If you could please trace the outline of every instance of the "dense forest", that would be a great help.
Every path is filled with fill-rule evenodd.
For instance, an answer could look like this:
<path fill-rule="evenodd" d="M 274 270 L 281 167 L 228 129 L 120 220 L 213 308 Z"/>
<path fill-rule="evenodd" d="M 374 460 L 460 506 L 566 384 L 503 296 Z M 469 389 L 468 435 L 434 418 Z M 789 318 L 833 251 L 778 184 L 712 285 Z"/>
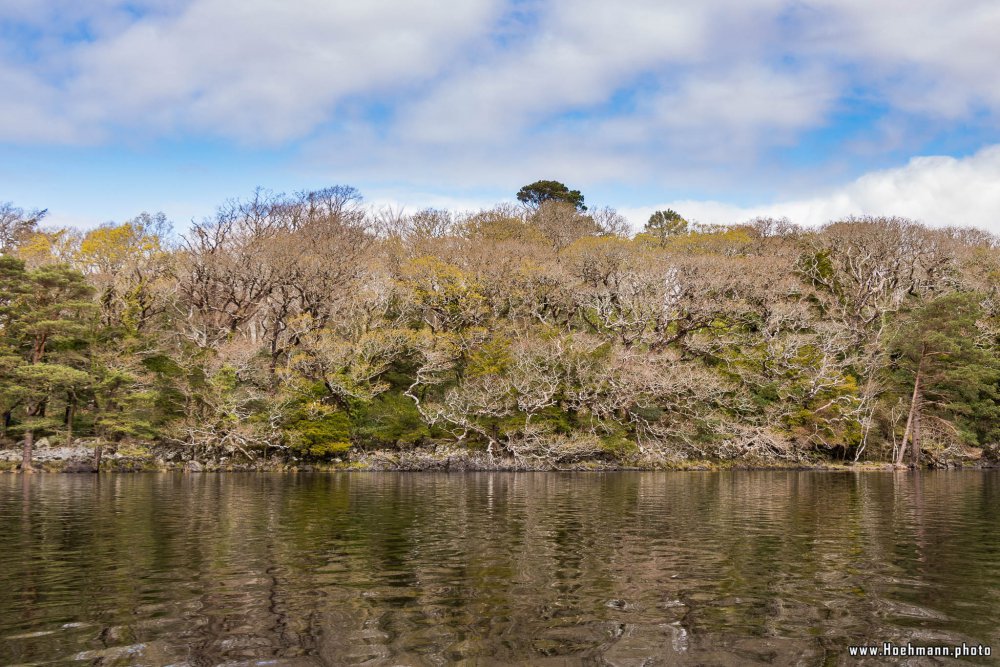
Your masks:
<path fill-rule="evenodd" d="M 355 189 L 343 186 L 289 195 L 258 191 L 175 235 L 163 215 L 148 215 L 86 231 L 44 227 L 44 212 L 0 205 L 0 447 L 21 451 L 26 469 L 38 440 L 108 451 L 145 449 L 165 459 L 248 463 L 345 461 L 364 452 L 463 452 L 482 461 L 545 468 L 593 462 L 664 467 L 698 461 L 790 464 L 832 460 L 930 464 L 996 459 L 1000 432 L 1000 239 L 978 229 L 932 229 L 901 218 L 857 218 L 806 229 L 773 218 L 720 227 L 690 223 L 674 211 L 657 211 L 638 235 L 614 209 L 587 210 L 581 194 L 553 181 L 540 181 L 519 191 L 518 202 L 473 213 L 425 210 L 411 214 L 368 207 Z"/>

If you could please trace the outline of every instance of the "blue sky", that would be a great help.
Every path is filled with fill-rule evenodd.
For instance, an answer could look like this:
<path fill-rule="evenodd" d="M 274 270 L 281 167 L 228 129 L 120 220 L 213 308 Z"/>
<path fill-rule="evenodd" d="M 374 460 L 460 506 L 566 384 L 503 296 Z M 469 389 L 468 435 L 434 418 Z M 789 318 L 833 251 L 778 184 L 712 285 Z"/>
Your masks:
<path fill-rule="evenodd" d="M 90 226 L 162 209 L 180 230 L 229 197 L 246 196 L 257 186 L 285 192 L 341 183 L 356 186 L 376 206 L 475 208 L 510 199 L 520 186 L 540 178 L 561 180 L 585 193 L 588 203 L 617 207 L 638 225 L 656 208 L 671 206 L 702 222 L 733 222 L 768 213 L 811 225 L 850 214 L 906 215 L 933 224 L 969 224 L 1000 231 L 1000 6 L 995 0 L 702 0 L 698 2 L 659 0 L 465 0 L 461 3 L 315 0 L 3 0 L 0 14 L 0 201 L 51 209 L 51 223 Z"/>

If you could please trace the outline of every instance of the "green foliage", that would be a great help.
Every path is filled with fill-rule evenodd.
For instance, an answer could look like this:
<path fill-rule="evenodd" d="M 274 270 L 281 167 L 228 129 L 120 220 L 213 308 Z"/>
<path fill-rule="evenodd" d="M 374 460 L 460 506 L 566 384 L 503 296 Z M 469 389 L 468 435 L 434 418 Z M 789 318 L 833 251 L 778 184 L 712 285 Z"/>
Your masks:
<path fill-rule="evenodd" d="M 458 266 L 435 257 L 423 256 L 412 260 L 402 267 L 401 284 L 419 308 L 422 318 L 436 330 L 456 330 L 479 324 L 485 317 L 485 298 L 482 287 L 476 279 Z"/>
<path fill-rule="evenodd" d="M 977 323 L 983 317 L 982 296 L 974 293 L 954 293 L 942 296 L 926 303 L 914 311 L 901 328 L 890 349 L 895 359 L 891 377 L 899 394 L 905 397 L 912 391 L 914 379 L 919 369 L 921 380 L 921 410 L 924 415 L 925 429 L 939 428 L 952 433 L 965 443 L 972 445 L 984 445 L 1000 440 L 1000 357 L 997 349 L 981 336 Z"/>
<path fill-rule="evenodd" d="M 350 438 L 350 421 L 347 415 L 333 407 L 316 400 L 311 400 L 298 405 L 290 414 L 284 425 L 284 432 L 290 448 L 301 455 L 319 459 L 326 458 L 346 451 L 351 447 Z"/>
<path fill-rule="evenodd" d="M 90 382 L 91 378 L 88 373 L 65 365 L 53 363 L 21 364 L 15 371 L 15 377 L 30 391 L 34 392 L 41 398 L 56 391 L 62 391 L 81 388 Z"/>
<path fill-rule="evenodd" d="M 93 432 L 103 438 L 114 441 L 132 438 L 151 440 L 155 438 L 158 432 L 156 426 L 163 422 L 157 406 L 161 396 L 152 378 L 138 373 L 142 366 L 138 364 L 133 367 L 117 367 L 99 361 L 95 366 L 93 375 L 92 394 L 98 404 L 103 408 L 93 421 Z"/>
<path fill-rule="evenodd" d="M 807 276 L 811 278 L 814 284 L 818 285 L 823 284 L 831 284 L 835 282 L 836 276 L 836 271 L 832 261 L 829 250 L 824 250 L 805 255 L 800 261 Z"/>
<path fill-rule="evenodd" d="M 688 223 L 681 215 L 672 209 L 658 210 L 653 213 L 645 225 L 645 232 L 658 239 L 662 245 L 668 237 L 680 235 L 686 233 L 688 229 Z"/>
<path fill-rule="evenodd" d="M 536 426 L 540 426 L 549 432 L 564 435 L 571 434 L 579 425 L 575 415 L 559 408 L 558 406 L 551 406 L 534 414 L 532 420 L 532 424 Z M 521 419 L 520 424 L 523 428 L 523 419 Z"/>
<path fill-rule="evenodd" d="M 93 291 L 82 274 L 64 265 L 45 265 L 28 271 L 23 262 L 4 256 L 0 258 L 0 389 L 0 404 L 6 429 L 50 433 L 62 424 L 52 416 L 53 403 L 62 397 L 68 405 L 75 405 L 78 396 L 94 383 L 87 365 L 89 318 L 95 310 L 89 299 Z M 65 428 L 71 429 L 71 411 L 67 410 Z"/>
<path fill-rule="evenodd" d="M 343 410 L 324 401 L 329 397 L 325 388 L 320 382 L 301 386 L 297 395 L 286 403 L 281 427 L 283 435 L 290 449 L 302 456 L 319 459 L 326 458 L 347 451 L 351 446 L 351 420 Z"/>
<path fill-rule="evenodd" d="M 696 226 L 688 233 L 665 237 L 663 244 L 667 250 L 699 255 L 710 255 L 730 257 L 744 254 L 753 241 L 753 237 L 746 229 L 737 227 L 724 227 Z"/>
<path fill-rule="evenodd" d="M 563 183 L 551 180 L 540 180 L 523 187 L 517 192 L 517 200 L 535 208 L 548 201 L 568 203 L 580 211 L 586 211 L 588 207 L 584 206 L 584 197 L 579 190 L 571 190 Z"/>
<path fill-rule="evenodd" d="M 179 364 L 168 356 L 163 354 L 156 354 L 143 358 L 141 361 L 142 365 L 150 371 L 169 378 L 175 378 L 179 377 L 183 374 L 183 370 Z"/>
<path fill-rule="evenodd" d="M 404 446 L 413 446 L 430 436 L 430 431 L 412 400 L 398 392 L 388 392 L 354 409 L 352 417 L 354 436 L 362 442 L 377 445 Z"/>
<path fill-rule="evenodd" d="M 624 460 L 634 455 L 638 452 L 638 444 L 620 427 L 616 427 L 609 433 L 600 438 L 602 449 L 614 458 L 620 460 Z"/>
<path fill-rule="evenodd" d="M 468 238 L 493 243 L 518 242 L 538 242 L 544 240 L 544 235 L 533 225 L 521 218 L 510 215 L 503 215 L 483 213 L 471 217 L 462 227 L 463 232 Z"/>
<path fill-rule="evenodd" d="M 512 360 L 510 352 L 510 341 L 502 336 L 495 336 L 469 354 L 464 373 L 468 377 L 478 377 L 486 375 L 498 375 L 504 372 L 510 364 Z"/>

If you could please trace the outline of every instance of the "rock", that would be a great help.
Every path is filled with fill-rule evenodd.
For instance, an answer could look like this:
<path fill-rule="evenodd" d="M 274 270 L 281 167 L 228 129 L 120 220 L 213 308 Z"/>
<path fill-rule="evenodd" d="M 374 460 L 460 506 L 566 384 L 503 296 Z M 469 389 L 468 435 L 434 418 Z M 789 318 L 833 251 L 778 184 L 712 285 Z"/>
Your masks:
<path fill-rule="evenodd" d="M 63 468 L 63 472 L 68 473 L 90 473 L 97 472 L 91 461 L 69 460 Z"/>
<path fill-rule="evenodd" d="M 50 441 L 48 437 L 43 437 L 34 442 L 34 447 L 38 449 L 48 449 L 51 445 Z"/>
<path fill-rule="evenodd" d="M 197 461 L 192 460 L 188 462 L 185 468 L 189 472 L 195 473 L 199 473 L 203 472 L 204 468 L 202 464 Z"/>

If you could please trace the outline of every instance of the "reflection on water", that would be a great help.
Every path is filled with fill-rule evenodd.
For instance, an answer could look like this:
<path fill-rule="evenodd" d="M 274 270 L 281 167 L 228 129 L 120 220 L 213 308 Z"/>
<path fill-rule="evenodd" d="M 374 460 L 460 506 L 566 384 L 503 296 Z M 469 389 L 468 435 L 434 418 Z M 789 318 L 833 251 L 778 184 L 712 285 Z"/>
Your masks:
<path fill-rule="evenodd" d="M 858 664 L 845 653 L 850 643 L 985 644 L 1000 652 L 1000 472 L 880 473 L 736 472 L 732 473 L 456 474 L 208 475 L 0 476 L 0 664 L 76 661 L 102 665 L 326 664 L 431 665 L 467 660 L 480 664 Z"/>

